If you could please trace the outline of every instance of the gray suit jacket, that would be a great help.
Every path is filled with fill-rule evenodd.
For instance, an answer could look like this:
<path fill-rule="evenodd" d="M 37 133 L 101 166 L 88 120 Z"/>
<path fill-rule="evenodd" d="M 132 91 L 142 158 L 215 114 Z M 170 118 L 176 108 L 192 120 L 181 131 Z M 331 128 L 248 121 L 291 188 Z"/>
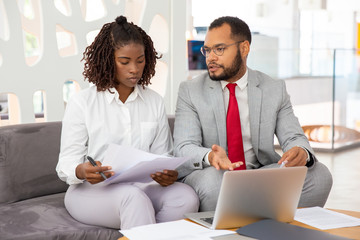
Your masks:
<path fill-rule="evenodd" d="M 226 124 L 226 113 L 224 105 L 222 89 L 220 82 L 211 80 L 208 75 L 208 73 L 204 73 L 192 80 L 182 82 L 179 88 L 175 117 L 174 134 L 174 152 L 175 156 L 192 156 L 191 161 L 187 162 L 178 168 L 179 178 L 186 176 L 194 170 L 203 168 L 203 159 L 206 153 L 210 151 L 213 144 L 218 144 L 227 151 Z M 286 90 L 285 82 L 282 80 L 275 80 L 263 73 L 248 68 L 248 95 L 251 141 L 255 154 L 259 162 L 263 165 L 275 163 L 281 158 L 274 150 L 274 134 L 276 135 L 284 152 L 295 146 L 301 146 L 309 150 L 313 156 L 313 152 L 293 111 L 289 96 Z"/>

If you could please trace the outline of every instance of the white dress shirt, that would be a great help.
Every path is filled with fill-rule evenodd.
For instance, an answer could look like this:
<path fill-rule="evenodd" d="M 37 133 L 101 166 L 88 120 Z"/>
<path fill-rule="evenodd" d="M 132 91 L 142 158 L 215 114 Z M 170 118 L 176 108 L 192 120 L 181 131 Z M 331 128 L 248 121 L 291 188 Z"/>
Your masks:
<path fill-rule="evenodd" d="M 238 105 L 240 115 L 241 127 L 243 141 L 243 145 L 245 157 L 246 165 L 247 169 L 257 168 L 261 166 L 257 159 L 252 146 L 251 141 L 250 124 L 249 117 L 248 94 L 247 88 L 248 86 L 248 70 L 247 70 L 243 77 L 233 83 L 238 84 L 235 88 L 235 93 Z M 229 91 L 226 85 L 230 82 L 224 81 L 220 81 L 222 87 L 226 113 L 227 113 L 229 101 Z M 208 158 L 209 152 L 205 157 L 205 161 L 210 165 Z"/>
<path fill-rule="evenodd" d="M 118 92 L 114 89 L 110 89 L 112 93 L 108 91 L 97 92 L 96 85 L 83 90 L 73 96 L 67 105 L 62 124 L 61 145 L 59 160 L 56 169 L 58 176 L 69 184 L 76 184 L 84 182 L 76 177 L 75 170 L 79 164 L 83 163 L 87 155 L 98 161 L 102 161 L 109 143 L 131 146 L 151 153 L 168 155 L 172 153 L 173 144 L 163 101 L 162 97 L 154 91 L 148 88 L 143 89 L 141 86 L 137 85 L 124 104 L 120 101 Z"/>

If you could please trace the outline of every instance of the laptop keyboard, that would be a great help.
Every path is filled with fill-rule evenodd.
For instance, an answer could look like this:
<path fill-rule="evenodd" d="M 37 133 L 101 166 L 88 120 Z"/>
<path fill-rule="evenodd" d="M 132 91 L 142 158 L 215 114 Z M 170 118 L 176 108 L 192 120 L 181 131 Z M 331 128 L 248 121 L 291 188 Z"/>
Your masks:
<path fill-rule="evenodd" d="M 201 218 L 199 219 L 208 223 L 212 224 L 213 222 L 214 217 L 211 217 L 207 218 Z"/>

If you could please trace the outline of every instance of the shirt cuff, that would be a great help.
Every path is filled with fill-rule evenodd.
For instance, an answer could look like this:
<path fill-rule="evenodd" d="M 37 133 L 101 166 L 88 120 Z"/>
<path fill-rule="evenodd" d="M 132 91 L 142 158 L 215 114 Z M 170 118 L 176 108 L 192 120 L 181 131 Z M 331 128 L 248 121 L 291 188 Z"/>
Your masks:
<path fill-rule="evenodd" d="M 309 162 L 310 160 L 310 156 L 309 151 L 305 148 L 301 146 L 297 146 L 300 147 L 305 150 L 306 154 L 307 152 L 307 157 L 306 161 Z"/>
<path fill-rule="evenodd" d="M 208 158 L 209 158 L 209 153 L 212 151 L 208 151 L 210 152 L 206 152 L 208 153 L 204 156 L 203 161 L 203 162 L 209 166 L 211 166 L 211 165 Z"/>

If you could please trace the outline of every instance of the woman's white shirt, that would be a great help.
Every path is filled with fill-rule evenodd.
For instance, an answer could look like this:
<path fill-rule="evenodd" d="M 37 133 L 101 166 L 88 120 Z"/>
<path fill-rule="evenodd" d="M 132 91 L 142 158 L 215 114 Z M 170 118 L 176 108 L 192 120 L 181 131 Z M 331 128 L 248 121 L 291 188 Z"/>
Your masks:
<path fill-rule="evenodd" d="M 106 149 L 110 143 L 131 146 L 141 150 L 157 154 L 168 155 L 172 153 L 173 144 L 163 100 L 159 94 L 148 88 L 143 89 L 141 86 L 137 85 L 124 104 L 120 101 L 118 92 L 114 89 L 110 89 L 113 93 L 106 91 L 98 92 L 95 85 L 83 90 L 73 96 L 70 100 L 67 105 L 62 123 L 61 145 L 59 159 L 56 169 L 58 176 L 69 184 L 75 184 L 84 182 L 75 176 L 75 170 L 78 165 L 84 162 L 85 156 L 89 155 L 94 159 L 98 161 L 102 161 L 104 157 Z"/>

